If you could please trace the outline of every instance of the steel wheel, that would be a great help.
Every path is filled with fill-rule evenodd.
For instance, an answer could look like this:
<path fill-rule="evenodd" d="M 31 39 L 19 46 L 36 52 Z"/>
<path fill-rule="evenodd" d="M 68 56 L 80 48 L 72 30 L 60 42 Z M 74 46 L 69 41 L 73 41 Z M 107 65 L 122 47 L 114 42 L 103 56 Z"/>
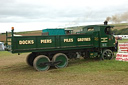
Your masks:
<path fill-rule="evenodd" d="M 29 66 L 33 66 L 33 62 L 36 56 L 35 54 L 31 53 L 27 56 L 26 61 Z"/>
<path fill-rule="evenodd" d="M 54 55 L 52 61 L 55 62 L 60 61 L 60 63 L 54 66 L 57 68 L 62 68 L 67 66 L 68 64 L 68 59 L 66 55 L 62 53 L 58 53 Z"/>
<path fill-rule="evenodd" d="M 113 52 L 111 50 L 107 49 L 103 51 L 102 56 L 103 61 L 104 59 L 108 59 L 109 60 L 113 58 Z"/>
<path fill-rule="evenodd" d="M 45 64 L 48 62 L 50 62 L 49 58 L 48 57 L 44 55 L 39 55 L 41 56 L 36 57 L 33 63 L 34 68 L 38 71 L 45 71 L 49 69 L 50 67 L 50 66 Z"/>

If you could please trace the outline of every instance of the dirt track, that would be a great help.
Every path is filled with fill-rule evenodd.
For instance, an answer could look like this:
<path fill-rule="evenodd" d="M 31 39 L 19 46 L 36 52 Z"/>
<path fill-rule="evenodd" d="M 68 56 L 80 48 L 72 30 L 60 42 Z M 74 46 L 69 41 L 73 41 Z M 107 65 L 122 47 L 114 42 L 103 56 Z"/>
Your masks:
<path fill-rule="evenodd" d="M 128 69 L 126 68 L 128 65 L 127 63 L 122 64 L 121 62 L 109 61 L 103 61 L 105 62 L 97 61 L 91 61 L 77 60 L 70 62 L 68 67 L 62 69 L 58 69 L 52 68 L 48 71 L 44 72 L 38 72 L 33 69 L 33 67 L 28 66 L 25 61 L 26 57 L 28 54 L 29 53 L 20 54 L 22 55 L 12 54 L 8 52 L 0 52 L 0 85 L 128 85 L 127 80 L 128 82 Z M 110 66 L 113 65 L 115 66 Z M 113 69 L 114 68 L 116 69 Z"/>

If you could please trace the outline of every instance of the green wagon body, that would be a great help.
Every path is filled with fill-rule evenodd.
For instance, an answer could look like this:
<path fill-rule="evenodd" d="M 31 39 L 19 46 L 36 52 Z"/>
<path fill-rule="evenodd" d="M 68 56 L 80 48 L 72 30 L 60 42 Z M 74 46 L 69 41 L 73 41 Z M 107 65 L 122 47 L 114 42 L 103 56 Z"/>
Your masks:
<path fill-rule="evenodd" d="M 54 36 L 19 36 L 15 37 L 15 36 L 13 37 L 12 46 L 9 46 L 11 50 L 12 53 L 30 52 L 36 52 L 47 51 L 68 50 L 75 49 L 90 48 L 97 46 L 93 44 L 96 44 L 92 42 L 94 41 L 94 39 L 92 35 L 89 35 L 81 34 L 79 35 L 70 35 Z"/>
<path fill-rule="evenodd" d="M 102 25 L 91 25 L 89 26 L 84 27 L 82 32 L 80 32 L 80 34 L 61 35 L 43 36 L 14 36 L 13 29 L 12 32 L 12 37 L 8 37 L 8 33 L 7 35 L 6 42 L 6 49 L 12 52 L 13 53 L 18 53 L 31 52 L 36 55 L 46 55 L 50 60 L 55 56 L 52 56 L 58 53 L 63 53 L 69 57 L 73 59 L 77 51 L 78 52 L 83 56 L 97 56 L 102 54 L 104 49 L 111 49 L 109 50 L 114 51 L 115 49 L 115 38 L 110 34 L 110 30 L 112 26 Z M 34 59 L 32 60 L 32 64 L 33 62 L 36 57 L 33 58 L 34 57 L 30 56 Z"/>

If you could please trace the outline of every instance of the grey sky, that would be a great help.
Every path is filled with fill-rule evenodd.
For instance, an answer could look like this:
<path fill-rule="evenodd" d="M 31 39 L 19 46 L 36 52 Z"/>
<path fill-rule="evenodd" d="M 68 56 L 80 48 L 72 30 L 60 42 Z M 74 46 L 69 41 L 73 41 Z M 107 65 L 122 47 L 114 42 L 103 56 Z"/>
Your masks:
<path fill-rule="evenodd" d="M 17 30 L 15 31 L 35 30 L 41 30 L 41 29 L 50 27 L 51 28 L 58 27 L 62 27 L 78 25 L 82 25 L 92 23 L 94 22 L 94 24 L 99 23 L 97 22 L 102 23 L 106 18 L 106 17 L 110 16 L 117 14 L 121 14 L 128 11 L 128 4 L 127 6 L 128 0 L 87 0 L 0 0 L 0 27 L 3 28 L 0 32 L 6 32 L 4 31 L 10 30 L 11 26 L 17 27 L 16 28 Z"/>

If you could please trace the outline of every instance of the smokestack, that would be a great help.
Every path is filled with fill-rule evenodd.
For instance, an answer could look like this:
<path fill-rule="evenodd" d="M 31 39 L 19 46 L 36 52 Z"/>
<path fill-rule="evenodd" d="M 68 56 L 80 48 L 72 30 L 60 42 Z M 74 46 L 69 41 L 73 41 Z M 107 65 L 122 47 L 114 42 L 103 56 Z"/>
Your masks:
<path fill-rule="evenodd" d="M 107 25 L 108 23 L 108 21 L 106 19 L 104 22 L 104 25 Z"/>

